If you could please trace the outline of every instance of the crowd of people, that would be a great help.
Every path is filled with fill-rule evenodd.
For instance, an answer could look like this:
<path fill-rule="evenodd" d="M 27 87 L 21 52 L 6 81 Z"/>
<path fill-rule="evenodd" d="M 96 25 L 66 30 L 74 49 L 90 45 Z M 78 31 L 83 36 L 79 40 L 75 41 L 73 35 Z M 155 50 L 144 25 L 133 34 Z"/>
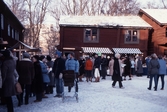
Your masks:
<path fill-rule="evenodd" d="M 87 82 L 100 82 L 100 80 L 105 80 L 107 75 L 112 76 L 112 87 L 115 88 L 117 80 L 119 84 L 119 88 L 123 89 L 124 87 L 121 81 L 126 80 L 127 75 L 131 81 L 133 75 L 139 76 L 139 77 L 143 75 L 143 62 L 142 57 L 138 55 L 134 57 L 135 56 L 122 56 L 117 53 L 113 56 L 107 56 L 107 58 L 104 54 L 98 53 L 93 54 L 95 55 L 84 57 L 82 56 L 78 61 L 75 57 L 75 53 L 71 52 L 66 56 L 62 56 L 61 52 L 57 50 L 55 53 L 55 60 L 52 59 L 51 56 L 38 55 L 30 56 L 30 54 L 26 52 L 23 53 L 23 58 L 19 61 L 17 57 L 16 58 L 10 50 L 6 50 L 0 54 L 1 61 L 0 84 L 0 97 L 1 103 L 6 103 L 8 112 L 14 112 L 13 105 L 12 96 L 16 96 L 18 100 L 18 107 L 24 104 L 27 105 L 29 104 L 29 97 L 34 96 L 37 98 L 33 102 L 41 102 L 43 98 L 48 98 L 47 94 L 54 94 L 54 87 L 56 88 L 55 91 L 56 95 L 53 97 L 62 97 L 62 93 L 64 92 L 63 75 L 64 70 L 73 70 L 75 74 L 76 78 L 76 91 L 77 93 L 79 88 L 78 86 L 78 82 L 83 82 L 83 77 L 85 77 Z M 161 78 L 162 86 L 161 90 L 165 89 L 164 88 L 164 76 L 166 73 L 166 62 L 162 56 L 157 56 L 156 54 L 152 54 L 151 56 L 146 58 L 145 62 L 147 66 L 148 70 L 148 78 L 150 78 L 148 90 L 152 90 L 152 79 L 154 78 L 155 85 L 153 90 L 157 91 L 158 79 Z M 17 93 L 15 85 L 18 81 L 19 82 L 23 91 L 21 93 Z M 68 92 L 71 92 L 71 88 L 74 86 L 68 86 Z"/>

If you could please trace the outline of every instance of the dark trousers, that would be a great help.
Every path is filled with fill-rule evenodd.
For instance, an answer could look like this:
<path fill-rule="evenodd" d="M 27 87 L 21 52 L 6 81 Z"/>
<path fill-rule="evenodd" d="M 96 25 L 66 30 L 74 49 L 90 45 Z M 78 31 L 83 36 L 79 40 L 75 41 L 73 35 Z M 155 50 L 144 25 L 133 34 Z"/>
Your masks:
<path fill-rule="evenodd" d="M 28 104 L 29 102 L 29 97 L 31 89 L 31 85 L 29 85 L 21 84 L 22 89 L 23 91 L 20 95 L 21 103 L 23 103 L 23 100 L 24 90 L 25 88 L 25 104 Z"/>
<path fill-rule="evenodd" d="M 39 92 L 41 93 L 36 93 L 36 100 L 41 101 L 42 100 L 43 92 Z"/>
<path fill-rule="evenodd" d="M 152 81 L 154 77 L 155 90 L 157 90 L 157 76 L 159 75 L 155 74 L 151 74 L 150 76 L 149 87 L 151 90 L 152 86 Z"/>
<path fill-rule="evenodd" d="M 118 81 L 119 82 L 119 86 L 120 88 L 123 87 L 122 82 L 123 81 Z M 114 80 L 112 84 L 112 86 L 116 86 L 115 85 L 117 81 L 115 80 Z"/>
<path fill-rule="evenodd" d="M 7 112 L 14 112 L 13 105 L 12 97 L 11 96 L 9 97 L 5 97 L 6 102 L 7 106 Z"/>
<path fill-rule="evenodd" d="M 46 93 L 48 94 L 52 94 L 53 92 L 53 87 L 55 86 L 50 85 L 46 87 L 48 88 L 47 89 Z"/>
<path fill-rule="evenodd" d="M 107 69 L 104 67 L 102 67 L 101 73 L 102 79 L 105 79 L 107 74 Z"/>
<path fill-rule="evenodd" d="M 164 75 L 158 75 L 157 80 L 157 85 L 158 87 L 158 83 L 159 77 L 161 77 L 162 87 L 161 89 L 164 89 L 164 82 L 165 84 L 164 79 Z"/>
<path fill-rule="evenodd" d="M 75 84 L 75 92 L 78 92 L 78 81 L 76 79 Z M 70 86 L 68 86 L 68 91 L 70 92 L 72 87 Z"/>

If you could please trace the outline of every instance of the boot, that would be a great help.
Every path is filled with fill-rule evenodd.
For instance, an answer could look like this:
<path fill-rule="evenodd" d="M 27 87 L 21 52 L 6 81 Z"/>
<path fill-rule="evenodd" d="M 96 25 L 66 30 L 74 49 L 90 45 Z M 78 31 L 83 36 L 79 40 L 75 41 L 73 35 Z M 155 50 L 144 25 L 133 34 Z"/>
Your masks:
<path fill-rule="evenodd" d="M 100 82 L 100 77 L 97 77 L 97 82 Z"/>
<path fill-rule="evenodd" d="M 87 83 L 88 82 L 88 78 L 86 78 Z"/>
<path fill-rule="evenodd" d="M 89 78 L 89 81 L 92 82 L 92 78 Z"/>
<path fill-rule="evenodd" d="M 96 78 L 95 76 L 95 81 L 93 82 L 97 82 L 98 81 L 98 77 Z"/>

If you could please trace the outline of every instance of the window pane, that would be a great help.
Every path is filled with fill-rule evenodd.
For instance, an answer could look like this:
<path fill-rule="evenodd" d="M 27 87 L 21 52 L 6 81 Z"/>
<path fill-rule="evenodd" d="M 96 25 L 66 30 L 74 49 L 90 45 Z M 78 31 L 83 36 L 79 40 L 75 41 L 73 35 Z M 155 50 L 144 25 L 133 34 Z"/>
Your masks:
<path fill-rule="evenodd" d="M 8 25 L 8 36 L 10 36 L 10 25 Z"/>
<path fill-rule="evenodd" d="M 85 33 L 86 31 L 86 38 L 85 36 L 86 41 L 90 41 L 91 39 L 91 29 L 86 29 Z"/>
<path fill-rule="evenodd" d="M 132 41 L 131 40 L 131 31 L 126 31 L 125 37 L 125 41 L 128 42 Z"/>
<path fill-rule="evenodd" d="M 2 13 L 1 16 L 1 29 L 4 29 L 4 17 Z"/>
<path fill-rule="evenodd" d="M 85 29 L 85 33 L 84 36 L 85 34 L 84 41 L 87 42 L 98 42 L 98 36 L 97 32 L 98 34 L 98 29 L 96 28 L 89 29 L 91 28 L 87 29 Z"/>
<path fill-rule="evenodd" d="M 132 41 L 137 41 L 138 40 L 137 37 L 137 31 L 133 31 L 133 34 Z"/>

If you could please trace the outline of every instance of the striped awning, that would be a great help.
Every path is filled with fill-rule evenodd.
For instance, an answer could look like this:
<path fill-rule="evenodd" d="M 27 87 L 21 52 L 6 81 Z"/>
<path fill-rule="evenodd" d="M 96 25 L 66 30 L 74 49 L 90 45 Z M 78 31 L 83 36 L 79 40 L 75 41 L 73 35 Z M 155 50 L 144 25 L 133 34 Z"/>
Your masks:
<path fill-rule="evenodd" d="M 109 48 L 97 47 L 82 47 L 84 53 L 102 53 L 109 54 L 113 54 L 113 53 Z"/>
<path fill-rule="evenodd" d="M 137 48 L 112 48 L 115 53 L 126 54 L 142 54 L 142 52 Z"/>

